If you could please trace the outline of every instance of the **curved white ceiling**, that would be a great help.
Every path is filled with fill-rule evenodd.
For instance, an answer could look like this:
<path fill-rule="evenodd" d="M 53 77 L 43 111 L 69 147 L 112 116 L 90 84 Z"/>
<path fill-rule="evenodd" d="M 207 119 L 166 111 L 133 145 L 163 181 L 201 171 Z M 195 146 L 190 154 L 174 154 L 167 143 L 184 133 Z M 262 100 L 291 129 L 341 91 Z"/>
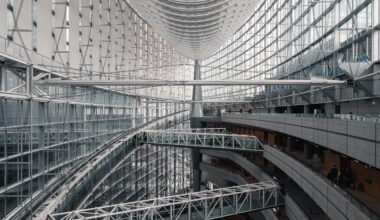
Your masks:
<path fill-rule="evenodd" d="M 237 30 L 253 12 L 255 5 L 257 1 L 253 0 L 127 0 L 132 7 L 164 38 L 179 52 L 188 57 L 197 60 L 205 59 L 218 50 Z"/>

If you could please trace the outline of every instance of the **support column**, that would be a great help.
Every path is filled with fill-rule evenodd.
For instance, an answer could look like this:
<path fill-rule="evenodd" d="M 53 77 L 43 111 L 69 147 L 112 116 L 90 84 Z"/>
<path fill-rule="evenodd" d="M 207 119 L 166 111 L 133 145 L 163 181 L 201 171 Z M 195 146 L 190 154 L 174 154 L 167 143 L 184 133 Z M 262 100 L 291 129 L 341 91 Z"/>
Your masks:
<path fill-rule="evenodd" d="M 96 111 L 95 106 L 90 106 L 90 114 L 89 119 L 92 121 L 88 123 L 90 124 L 90 130 L 91 134 L 95 134 L 95 130 L 96 124 L 97 122 L 95 121 L 96 117 Z M 96 94 L 93 87 L 91 87 L 91 102 L 94 103 L 96 99 Z M 94 150 L 96 148 L 95 141 L 95 137 L 92 137 L 91 140 L 91 150 Z"/>
<path fill-rule="evenodd" d="M 131 114 L 132 120 L 132 127 L 136 127 L 138 123 L 137 121 L 138 119 L 137 120 L 138 116 L 138 107 L 134 107 L 132 110 L 132 116 Z"/>
<path fill-rule="evenodd" d="M 293 138 L 292 138 L 288 136 L 286 140 L 286 151 L 291 152 L 293 150 L 293 146 L 294 142 Z"/>
<path fill-rule="evenodd" d="M 25 76 L 26 85 L 25 83 L 26 87 L 26 92 L 28 96 L 31 96 L 32 94 L 33 80 L 32 82 L 33 74 L 33 65 L 29 65 L 28 67 L 27 65 L 26 78 Z"/>
<path fill-rule="evenodd" d="M 149 112 L 149 99 L 146 99 L 146 105 L 145 103 L 146 107 L 145 120 L 144 120 L 146 124 L 149 120 L 150 115 Z"/>
<path fill-rule="evenodd" d="M 184 190 L 185 188 L 185 150 L 186 149 L 182 148 L 182 162 L 181 160 L 182 164 L 182 170 L 181 168 L 182 173 L 181 178 L 182 176 L 182 182 L 181 189 Z"/>
<path fill-rule="evenodd" d="M 160 117 L 160 103 L 158 102 L 156 102 L 156 118 Z"/>
<path fill-rule="evenodd" d="M 69 107 L 69 140 L 71 140 L 75 139 L 75 125 L 76 125 L 75 121 L 77 121 L 76 114 L 76 106 L 72 104 L 70 104 Z M 77 142 L 74 142 L 69 145 L 69 157 L 73 157 L 75 158 L 79 156 L 77 150 Z"/>
<path fill-rule="evenodd" d="M 310 111 L 310 107 L 308 105 L 304 105 L 303 112 L 304 114 L 308 114 Z"/>
<path fill-rule="evenodd" d="M 41 173 L 44 171 L 45 159 L 45 137 L 44 139 L 45 131 L 45 126 L 41 125 L 37 128 L 38 130 L 38 148 L 41 149 L 43 149 L 38 152 L 38 172 L 42 172 Z M 40 124 L 44 124 L 45 112 L 45 107 L 46 103 L 38 103 L 38 110 L 37 108 L 38 119 L 37 119 Z M 38 187 L 41 188 L 44 186 L 45 180 L 46 175 L 43 175 L 38 178 Z"/>
<path fill-rule="evenodd" d="M 198 120 L 193 120 L 193 117 L 203 117 L 203 108 L 201 103 L 192 103 L 191 116 L 191 127 L 194 128 L 200 128 L 201 126 Z M 202 101 L 202 90 L 201 86 L 193 86 L 193 93 L 192 100 L 195 101 Z M 194 72 L 194 80 L 201 80 L 200 62 L 199 61 L 195 61 Z"/>
<path fill-rule="evenodd" d="M 200 166 L 201 158 L 200 150 L 198 149 L 193 148 L 192 151 L 192 155 L 193 177 L 193 182 L 192 187 L 195 192 L 200 191 L 201 177 L 201 171 L 199 167 Z M 201 128 L 201 124 L 199 120 L 196 119 L 196 117 L 202 117 L 203 115 L 202 103 L 192 103 L 191 116 L 190 122 L 191 128 Z M 193 93 L 192 100 L 195 101 L 202 101 L 202 90 L 201 86 L 193 86 Z M 200 62 L 197 60 L 195 61 L 194 70 L 194 80 L 200 80 L 201 78 Z"/>
<path fill-rule="evenodd" d="M 372 35 L 372 61 L 379 61 L 380 59 L 380 31 L 378 28 L 373 30 Z M 372 0 L 372 16 L 373 20 L 372 25 L 374 27 L 378 26 L 380 23 L 380 2 L 377 0 Z M 380 93 L 380 85 L 379 80 L 380 82 L 380 77 L 379 75 L 375 75 L 373 79 L 373 82 L 374 94 L 379 95 Z M 374 68 L 373 72 L 380 71 L 380 65 L 376 64 Z"/>
<path fill-rule="evenodd" d="M 0 68 L 0 91 L 7 91 L 7 67 L 5 65 L 1 65 Z"/>
<path fill-rule="evenodd" d="M 137 181 L 139 178 L 139 171 L 138 173 L 139 167 L 141 167 L 138 162 L 139 162 L 139 154 L 140 150 L 138 149 L 135 151 L 134 158 L 135 156 L 134 161 L 134 165 L 135 163 L 134 170 L 134 181 L 133 179 L 134 183 L 134 191 L 136 192 L 136 196 L 138 192 L 138 181 Z M 136 147 L 138 147 L 136 142 Z"/>
<path fill-rule="evenodd" d="M 375 29 L 372 33 L 372 61 L 375 61 L 380 60 L 380 31 L 379 29 Z M 380 24 L 380 2 L 377 0 L 372 0 L 372 19 L 373 17 L 372 26 L 374 27 Z"/>
<path fill-rule="evenodd" d="M 151 192 L 150 191 L 149 180 L 150 174 L 149 174 L 152 167 L 151 168 L 151 163 L 149 166 L 150 159 L 148 146 L 146 143 L 145 148 L 145 153 L 144 151 L 145 159 L 145 165 L 146 163 L 145 172 L 145 176 L 146 198 L 149 198 Z M 149 144 L 149 148 L 151 147 Z"/>
<path fill-rule="evenodd" d="M 168 178 L 169 178 L 168 173 L 168 166 L 169 160 L 168 155 L 169 151 L 168 153 L 168 147 L 165 147 L 164 152 L 165 158 L 164 162 L 165 176 L 165 188 L 166 186 L 165 194 L 163 195 L 168 196 L 169 188 L 169 184 L 170 182 Z"/>
<path fill-rule="evenodd" d="M 310 144 L 305 143 L 303 144 L 304 146 L 304 157 L 305 159 L 309 159 L 312 158 L 312 151 L 313 153 L 312 149 L 312 146 L 308 145 Z"/>
<path fill-rule="evenodd" d="M 177 184 L 177 152 L 178 148 L 173 148 L 172 150 L 174 151 L 173 160 L 174 160 L 173 171 L 173 178 L 174 176 L 173 185 L 174 185 L 173 188 L 174 186 L 173 190 L 173 194 L 176 194 L 177 192 L 177 186 L 176 188 Z"/>
<path fill-rule="evenodd" d="M 290 114 L 291 112 L 292 114 L 292 110 L 291 106 L 287 106 L 286 113 Z"/>
<path fill-rule="evenodd" d="M 192 187 L 194 192 L 196 192 L 200 191 L 201 172 L 200 168 L 201 156 L 200 151 L 201 150 L 193 148 L 195 149 L 192 149 L 192 158 L 193 178 L 193 182 Z"/>
<path fill-rule="evenodd" d="M 155 188 L 155 193 L 156 191 L 155 196 L 158 197 L 159 197 L 159 192 L 160 186 L 159 188 L 160 179 L 161 179 L 159 175 L 160 175 L 160 174 L 159 170 L 160 172 L 159 166 L 160 168 L 160 163 L 159 163 L 160 161 L 159 148 L 158 145 L 154 146 L 156 153 L 155 151 L 155 156 L 156 160 L 155 163 L 156 171 L 155 169 L 156 176 L 155 183 L 156 181 Z"/>

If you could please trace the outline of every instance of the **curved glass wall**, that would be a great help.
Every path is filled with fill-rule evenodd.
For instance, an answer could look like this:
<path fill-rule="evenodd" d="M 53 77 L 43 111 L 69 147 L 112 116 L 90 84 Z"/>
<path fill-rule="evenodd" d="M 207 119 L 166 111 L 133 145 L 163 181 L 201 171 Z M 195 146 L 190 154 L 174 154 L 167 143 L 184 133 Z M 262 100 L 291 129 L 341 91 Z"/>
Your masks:
<path fill-rule="evenodd" d="M 215 54 L 202 62 L 202 78 L 209 80 L 219 80 L 224 79 L 235 80 L 250 79 L 254 80 L 267 79 L 308 79 L 313 76 L 329 78 L 342 74 L 339 64 L 343 62 L 370 62 L 372 58 L 372 34 L 374 30 L 372 11 L 373 11 L 373 1 L 359 0 L 325 1 L 299 0 L 270 0 L 259 3 L 253 15 L 227 43 Z M 217 87 L 203 87 L 203 99 L 208 100 L 212 99 L 224 100 L 228 99 L 235 100 L 286 87 L 288 86 L 221 86 Z"/>

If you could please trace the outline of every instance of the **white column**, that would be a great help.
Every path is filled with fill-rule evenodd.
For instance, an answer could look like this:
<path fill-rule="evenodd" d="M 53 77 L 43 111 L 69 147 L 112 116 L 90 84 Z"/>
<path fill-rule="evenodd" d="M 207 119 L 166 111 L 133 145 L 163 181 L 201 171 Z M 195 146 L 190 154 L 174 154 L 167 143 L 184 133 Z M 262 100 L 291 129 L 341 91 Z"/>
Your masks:
<path fill-rule="evenodd" d="M 33 74 L 33 65 L 29 65 L 28 67 L 27 65 L 26 78 L 25 76 L 26 86 L 26 91 L 27 95 L 31 96 L 32 95 L 32 91 L 33 81 L 32 82 Z"/>
<path fill-rule="evenodd" d="M 5 65 L 1 65 L 0 68 L 0 91 L 6 91 L 7 89 L 7 69 Z"/>
<path fill-rule="evenodd" d="M 201 117 L 203 116 L 203 112 L 202 105 L 201 103 L 193 103 L 192 105 L 191 116 L 194 117 Z M 193 95 L 192 100 L 195 101 L 202 101 L 202 87 L 200 86 L 193 86 Z M 200 80 L 201 78 L 200 62 L 199 61 L 195 61 L 194 70 L 194 80 Z"/>
<path fill-rule="evenodd" d="M 374 30 L 372 34 L 372 61 L 375 61 L 380 60 L 380 30 L 376 29 L 378 30 Z M 372 0 L 372 27 L 374 27 L 380 24 L 380 4 L 378 0 Z"/>
<path fill-rule="evenodd" d="M 146 99 L 146 103 L 145 101 L 146 105 L 146 109 L 145 118 L 145 122 L 148 122 L 149 120 L 150 114 L 149 103 L 149 99 Z"/>
<path fill-rule="evenodd" d="M 156 118 L 160 117 L 160 103 L 158 102 L 156 102 Z"/>

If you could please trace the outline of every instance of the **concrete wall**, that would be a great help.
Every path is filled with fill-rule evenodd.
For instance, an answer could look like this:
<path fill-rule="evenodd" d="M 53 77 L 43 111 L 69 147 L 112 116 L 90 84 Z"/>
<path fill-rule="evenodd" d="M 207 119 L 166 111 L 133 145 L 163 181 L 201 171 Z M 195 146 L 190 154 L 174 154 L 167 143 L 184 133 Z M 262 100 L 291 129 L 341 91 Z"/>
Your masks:
<path fill-rule="evenodd" d="M 223 122 L 234 123 L 261 128 L 278 132 L 293 136 L 328 148 L 358 160 L 375 167 L 380 168 L 380 123 L 358 121 L 352 120 L 344 120 L 320 118 L 308 117 L 299 117 L 292 115 L 282 115 L 238 114 L 225 114 L 221 117 Z"/>

